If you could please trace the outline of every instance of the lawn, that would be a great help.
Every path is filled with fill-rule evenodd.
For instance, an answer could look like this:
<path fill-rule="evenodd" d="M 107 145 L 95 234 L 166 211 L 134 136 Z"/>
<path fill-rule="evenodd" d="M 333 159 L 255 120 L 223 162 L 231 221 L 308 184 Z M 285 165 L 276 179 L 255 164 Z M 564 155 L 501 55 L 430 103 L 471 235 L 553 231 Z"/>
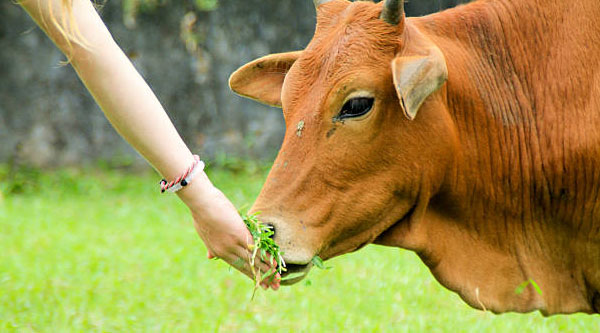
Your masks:
<path fill-rule="evenodd" d="M 139 175 L 87 169 L 83 170 L 65 170 L 19 178 L 16 190 L 13 183 L 3 183 L 4 199 L 0 198 L 0 331 L 47 332 L 91 331 L 114 332 L 154 331 L 207 332 L 233 331 L 238 332 L 268 331 L 319 332 L 325 331 L 496 332 L 569 332 L 600 331 L 600 317 L 585 315 L 542 317 L 539 313 L 495 315 L 471 309 L 454 294 L 439 285 L 414 253 L 398 249 L 374 246 L 328 261 L 329 270 L 313 270 L 305 282 L 273 292 L 258 291 L 255 299 L 250 301 L 252 282 L 220 261 L 206 260 L 206 250 L 194 231 L 186 208 L 174 195 L 160 195 L 157 190 L 157 177 L 150 173 Z M 259 168 L 252 172 L 240 171 L 208 170 L 212 179 L 238 207 L 250 204 L 259 190 L 266 173 Z M 9 185 L 20 194 L 6 194 Z"/>

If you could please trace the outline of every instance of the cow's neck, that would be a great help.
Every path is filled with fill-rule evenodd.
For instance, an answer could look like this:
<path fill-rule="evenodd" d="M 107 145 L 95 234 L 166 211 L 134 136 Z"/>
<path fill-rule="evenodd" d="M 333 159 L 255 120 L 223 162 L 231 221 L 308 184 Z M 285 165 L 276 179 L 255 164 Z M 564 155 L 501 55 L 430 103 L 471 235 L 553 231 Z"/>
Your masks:
<path fill-rule="evenodd" d="M 485 217 L 496 215 L 499 220 L 515 219 L 524 222 L 543 222 L 546 227 L 553 227 L 548 218 L 558 220 L 586 235 L 593 231 L 600 237 L 595 225 L 584 222 L 584 201 L 574 199 L 579 194 L 588 196 L 597 194 L 600 175 L 596 175 L 594 161 L 586 164 L 577 159 L 577 154 L 599 156 L 597 128 L 599 77 L 595 72 L 600 62 L 600 30 L 596 21 L 600 11 L 596 0 L 584 0 L 579 2 L 524 0 L 518 1 L 498 0 L 478 2 L 423 19 L 420 25 L 429 32 L 446 55 L 450 73 L 446 91 L 449 109 L 454 118 L 462 147 L 455 178 L 448 182 L 452 192 L 458 192 L 460 198 L 470 198 L 467 211 L 478 211 Z M 518 234 L 508 226 L 502 229 L 491 223 L 485 224 L 492 230 L 486 230 L 477 217 L 466 220 L 471 229 L 482 231 L 486 235 L 495 234 L 505 245 L 507 236 Z M 566 179 L 573 174 L 582 175 L 581 179 Z M 572 165 L 578 165 L 577 173 L 570 170 Z M 593 186 L 584 187 L 583 182 Z M 539 211 L 535 208 L 551 210 Z"/>
<path fill-rule="evenodd" d="M 446 90 L 448 109 L 454 119 L 461 146 L 457 159 L 440 194 L 431 198 L 418 239 L 426 241 L 421 246 L 412 244 L 442 283 L 461 294 L 466 301 L 477 307 L 487 306 L 497 310 L 522 310 L 540 308 L 550 312 L 592 311 L 600 282 L 599 263 L 577 262 L 578 258 L 587 256 L 598 259 L 600 236 L 594 214 L 595 203 L 590 204 L 585 198 L 599 194 L 600 173 L 595 171 L 600 164 L 600 150 L 592 143 L 600 141 L 600 135 L 596 134 L 600 119 L 594 116 L 586 120 L 573 120 L 574 116 L 600 109 L 598 95 L 600 86 L 593 72 L 600 61 L 600 32 L 591 31 L 599 14 L 597 0 L 585 0 L 580 2 L 528 0 L 516 1 L 481 1 L 409 22 L 431 38 L 446 56 L 449 74 Z M 523 294 L 515 296 L 514 289 L 527 279 L 534 279 L 546 292 L 542 297 L 531 287 Z M 580 137 L 570 131 L 590 132 L 595 136 Z M 586 42 L 590 54 L 584 55 L 580 48 Z M 575 162 L 579 169 L 576 173 L 569 169 Z M 573 244 L 575 239 L 585 250 Z"/>
<path fill-rule="evenodd" d="M 448 182 L 449 190 L 462 199 L 467 198 L 467 212 L 479 211 L 485 217 L 496 215 L 501 220 L 541 221 L 547 218 L 538 214 L 551 213 L 553 219 L 559 218 L 568 223 L 582 219 L 583 202 L 574 200 L 578 192 L 597 192 L 598 186 L 583 188 L 581 183 L 600 183 L 600 175 L 596 175 L 593 165 L 574 160 L 576 153 L 598 156 L 596 126 L 598 119 L 594 116 L 598 101 L 597 93 L 599 86 L 596 71 L 600 62 L 600 30 L 596 21 L 600 11 L 595 0 L 584 0 L 579 2 L 524 0 L 519 1 L 498 0 L 477 2 L 417 20 L 416 25 L 433 39 L 446 55 L 449 72 L 449 79 L 446 88 L 449 111 L 454 119 L 462 146 L 454 178 Z M 494 234 L 503 240 L 516 233 L 508 228 L 499 228 L 491 222 L 482 226 L 477 217 L 465 220 L 470 229 L 481 231 L 486 235 Z M 579 166 L 578 174 L 585 176 L 580 179 L 563 179 L 573 173 L 568 167 L 575 164 Z M 557 211 L 544 212 L 534 209 L 545 205 Z M 588 234 L 594 225 L 583 225 L 581 232 Z M 586 137 L 572 137 L 577 132 L 586 132 Z"/>

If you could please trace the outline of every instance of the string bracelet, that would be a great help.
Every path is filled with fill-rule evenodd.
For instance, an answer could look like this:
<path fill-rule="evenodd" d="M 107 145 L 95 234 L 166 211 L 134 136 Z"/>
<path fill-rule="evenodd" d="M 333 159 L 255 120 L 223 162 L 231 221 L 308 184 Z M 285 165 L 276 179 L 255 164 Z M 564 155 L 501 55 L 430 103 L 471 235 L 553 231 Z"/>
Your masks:
<path fill-rule="evenodd" d="M 160 190 L 163 194 L 165 191 L 174 193 L 180 190 L 184 187 L 188 185 L 196 175 L 204 170 L 205 164 L 198 155 L 194 155 L 194 161 L 192 165 L 186 169 L 186 171 L 178 177 L 170 182 L 163 178 L 160 182 Z"/>

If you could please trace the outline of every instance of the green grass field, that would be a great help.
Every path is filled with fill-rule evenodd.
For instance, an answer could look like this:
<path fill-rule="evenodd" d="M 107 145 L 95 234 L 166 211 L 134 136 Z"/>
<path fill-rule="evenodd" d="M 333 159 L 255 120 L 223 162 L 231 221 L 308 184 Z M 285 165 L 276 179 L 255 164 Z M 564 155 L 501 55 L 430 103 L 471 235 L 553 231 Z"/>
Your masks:
<path fill-rule="evenodd" d="M 4 196 L 0 201 L 0 331 L 47 332 L 89 331 L 118 332 L 148 331 L 213 332 L 293 331 L 304 332 L 340 331 L 447 332 L 600 332 L 600 316 L 578 315 L 544 318 L 539 313 L 495 315 L 471 309 L 454 294 L 439 285 L 414 253 L 398 249 L 373 246 L 329 261 L 330 270 L 313 270 L 309 276 L 310 284 L 302 282 L 292 287 L 283 287 L 277 292 L 260 290 L 251 302 L 252 282 L 220 261 L 206 260 L 206 250 L 194 231 L 186 208 L 174 195 L 160 195 L 157 190 L 157 177 L 152 174 L 133 176 L 111 171 L 63 171 L 20 178 L 15 195 L 7 193 L 8 183 L 3 183 Z M 265 176 L 264 172 L 232 172 L 213 170 L 208 174 L 238 207 L 252 203 Z"/>

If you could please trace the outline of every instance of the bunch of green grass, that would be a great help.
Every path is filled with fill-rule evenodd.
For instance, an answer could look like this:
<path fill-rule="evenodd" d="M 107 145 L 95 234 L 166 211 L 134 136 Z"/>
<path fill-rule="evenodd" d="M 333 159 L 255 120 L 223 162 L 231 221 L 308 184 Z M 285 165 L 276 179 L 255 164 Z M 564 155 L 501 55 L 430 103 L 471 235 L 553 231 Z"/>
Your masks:
<path fill-rule="evenodd" d="M 286 270 L 282 252 L 279 247 L 272 238 L 274 232 L 271 227 L 262 223 L 256 216 L 260 213 L 248 214 L 240 214 L 251 234 L 253 238 L 253 243 L 249 246 L 252 253 L 249 262 L 255 282 L 252 299 L 261 281 L 268 279 L 270 283 L 277 273 L 281 274 Z M 266 262 L 270 262 L 272 257 L 278 265 L 274 271 L 262 272 L 254 267 L 255 260 L 259 255 L 262 260 Z M 311 261 L 314 266 L 320 269 L 327 269 L 332 268 L 325 265 L 322 259 L 318 256 L 314 256 Z M 290 276 L 285 279 L 293 278 L 296 276 Z"/>
<path fill-rule="evenodd" d="M 253 277 L 255 283 L 252 297 L 252 299 L 261 281 L 267 279 L 271 283 L 277 273 L 281 274 L 286 271 L 285 262 L 279 247 L 272 238 L 274 232 L 271 227 L 262 223 L 257 217 L 258 213 L 248 215 L 246 214 L 241 214 L 242 218 L 251 234 L 253 239 L 253 244 L 249 245 L 252 254 L 249 258 L 249 264 L 252 271 Z M 266 272 L 262 272 L 254 267 L 255 261 L 257 257 L 266 262 L 270 262 L 274 259 L 277 265 L 276 269 Z"/>

